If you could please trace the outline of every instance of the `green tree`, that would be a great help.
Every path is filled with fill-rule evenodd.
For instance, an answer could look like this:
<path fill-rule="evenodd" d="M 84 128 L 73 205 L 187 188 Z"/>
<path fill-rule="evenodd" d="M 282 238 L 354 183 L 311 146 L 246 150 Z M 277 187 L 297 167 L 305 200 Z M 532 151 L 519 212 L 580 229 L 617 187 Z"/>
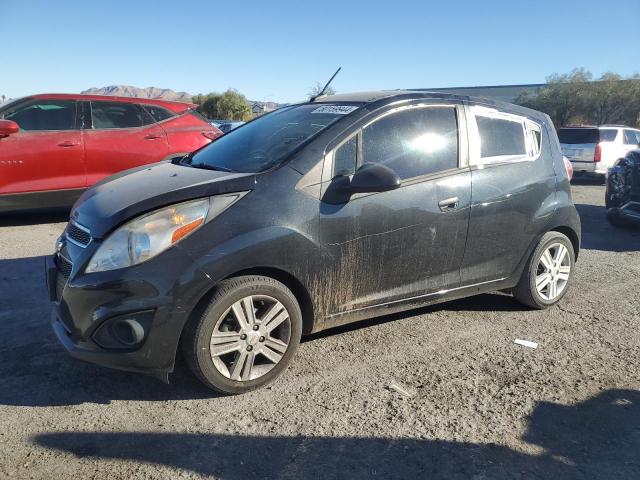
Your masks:
<path fill-rule="evenodd" d="M 199 94 L 192 98 L 193 103 L 198 104 L 198 111 L 209 118 L 239 121 L 245 121 L 251 119 L 251 107 L 245 96 L 232 89 L 230 89 L 221 94 L 213 92 L 205 95 Z"/>
<path fill-rule="evenodd" d="M 561 126 L 584 116 L 587 109 L 588 99 L 588 87 L 592 77 L 590 72 L 583 69 L 574 69 L 570 74 L 554 74 L 548 77 L 546 85 L 533 94 L 525 93 L 516 98 L 514 103 L 547 113 L 552 119 L 556 126 Z"/>
<path fill-rule="evenodd" d="M 514 102 L 527 107 L 542 111 L 550 115 L 554 123 L 558 127 L 572 123 L 585 123 L 598 124 L 611 123 L 640 126 L 640 74 L 624 79 L 619 75 L 610 72 L 605 74 L 595 81 L 591 81 L 591 73 L 583 69 L 576 69 L 567 74 L 555 74 L 547 78 L 547 84 L 532 94 L 526 93 L 519 96 Z"/>

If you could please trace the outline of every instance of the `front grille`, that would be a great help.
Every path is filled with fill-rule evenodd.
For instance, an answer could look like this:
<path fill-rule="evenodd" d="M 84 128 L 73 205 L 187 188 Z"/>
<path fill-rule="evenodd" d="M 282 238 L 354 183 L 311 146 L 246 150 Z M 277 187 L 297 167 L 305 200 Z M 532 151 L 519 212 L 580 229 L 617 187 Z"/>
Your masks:
<path fill-rule="evenodd" d="M 76 244 L 82 247 L 86 247 L 90 243 L 91 239 L 90 233 L 86 230 L 80 227 L 74 223 L 71 222 L 67 225 L 66 232 L 67 239 Z"/>

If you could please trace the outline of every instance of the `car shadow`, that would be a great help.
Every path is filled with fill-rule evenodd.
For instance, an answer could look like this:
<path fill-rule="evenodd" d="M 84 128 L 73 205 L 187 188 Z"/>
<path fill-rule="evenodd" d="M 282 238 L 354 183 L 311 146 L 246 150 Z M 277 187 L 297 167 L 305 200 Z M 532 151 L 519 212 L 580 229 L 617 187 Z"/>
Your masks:
<path fill-rule="evenodd" d="M 41 224 L 60 223 L 68 221 L 70 209 L 60 208 L 62 209 L 47 209 L 32 211 L 24 213 L 17 212 L 0 214 L 0 227 L 25 226 Z"/>
<path fill-rule="evenodd" d="M 593 175 L 588 175 L 574 174 L 573 178 L 572 178 L 570 183 L 575 186 L 586 185 L 596 185 L 600 186 L 605 185 L 605 180 L 603 176 Z"/>
<path fill-rule="evenodd" d="M 546 402 L 537 403 L 529 417 L 523 440 L 542 449 L 541 454 L 528 454 L 501 445 L 411 438 L 321 437 L 298 436 L 290 437 L 244 436 L 204 433 L 82 432 L 45 433 L 35 436 L 32 441 L 42 447 L 72 454 L 82 459 L 101 459 L 140 462 L 193 472 L 200 475 L 230 480 L 252 478 L 335 479 L 339 478 L 360 479 L 378 478 L 391 479 L 423 478 L 436 479 L 515 479 L 538 478 L 581 479 L 627 479 L 640 478 L 640 392 L 633 390 L 609 390 L 576 405 L 564 405 Z"/>
<path fill-rule="evenodd" d="M 617 252 L 629 252 L 640 251 L 640 225 L 636 227 L 631 226 L 627 228 L 623 228 L 611 225 L 606 218 L 607 209 L 603 206 L 579 203 L 575 205 L 580 215 L 582 226 L 582 241 L 581 248 L 584 249 Z"/>

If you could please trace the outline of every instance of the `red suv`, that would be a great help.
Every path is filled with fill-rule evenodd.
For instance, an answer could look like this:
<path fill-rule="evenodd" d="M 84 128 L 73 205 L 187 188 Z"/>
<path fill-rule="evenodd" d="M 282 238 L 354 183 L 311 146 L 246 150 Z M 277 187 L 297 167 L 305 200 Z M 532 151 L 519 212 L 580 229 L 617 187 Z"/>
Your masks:
<path fill-rule="evenodd" d="M 0 107 L 0 212 L 14 210 L 70 206 L 83 190 L 105 177 L 123 170 L 159 161 L 172 154 L 190 153 L 223 134 L 194 111 L 196 105 L 162 100 L 88 95 L 42 94 L 19 99 Z"/>

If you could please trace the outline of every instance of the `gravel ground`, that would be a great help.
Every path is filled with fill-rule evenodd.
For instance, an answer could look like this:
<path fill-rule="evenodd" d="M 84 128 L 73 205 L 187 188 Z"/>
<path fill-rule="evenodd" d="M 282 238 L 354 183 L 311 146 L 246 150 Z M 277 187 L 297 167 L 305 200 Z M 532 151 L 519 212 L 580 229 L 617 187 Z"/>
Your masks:
<path fill-rule="evenodd" d="M 583 478 L 622 479 L 640 478 L 640 279 L 640 230 L 627 231 L 610 227 L 604 217 L 603 186 L 591 184 L 574 185 L 574 199 L 583 220 L 583 247 L 571 289 L 560 306 L 544 311 L 527 310 L 503 294 L 485 295 L 362 323 L 320 334 L 304 342 L 290 369 L 271 387 L 238 397 L 218 397 L 203 389 L 180 363 L 170 386 L 143 376 L 113 371 L 70 359 L 57 344 L 48 326 L 49 307 L 43 282 L 42 263 L 64 226 L 64 215 L 4 219 L 0 226 L 0 478 L 268 478 L 275 479 L 326 478 Z M 515 337 L 539 342 L 537 350 L 513 344 Z"/>

